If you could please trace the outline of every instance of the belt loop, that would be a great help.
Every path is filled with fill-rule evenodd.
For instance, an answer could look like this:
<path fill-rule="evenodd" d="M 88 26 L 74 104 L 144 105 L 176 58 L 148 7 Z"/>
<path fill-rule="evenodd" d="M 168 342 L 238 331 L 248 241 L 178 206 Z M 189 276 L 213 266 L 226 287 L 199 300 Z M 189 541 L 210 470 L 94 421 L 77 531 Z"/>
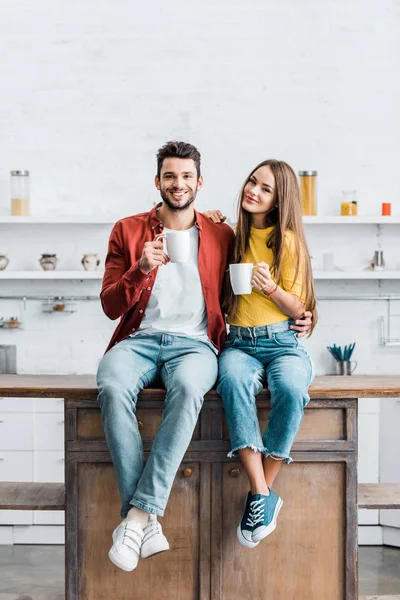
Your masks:
<path fill-rule="evenodd" d="M 255 343 L 255 338 L 254 331 L 252 327 L 248 327 L 250 335 L 250 339 L 253 346 Z"/>

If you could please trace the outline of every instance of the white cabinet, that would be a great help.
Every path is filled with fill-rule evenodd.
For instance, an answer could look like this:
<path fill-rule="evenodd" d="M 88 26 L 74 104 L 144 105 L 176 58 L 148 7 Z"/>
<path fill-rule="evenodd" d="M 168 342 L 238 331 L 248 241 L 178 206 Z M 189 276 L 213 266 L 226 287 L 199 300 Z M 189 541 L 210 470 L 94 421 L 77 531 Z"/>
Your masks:
<path fill-rule="evenodd" d="M 57 412 L 64 414 L 64 400 L 57 398 L 38 398 L 33 400 L 33 409 L 35 413 L 50 412 L 52 413 Z"/>
<path fill-rule="evenodd" d="M 34 415 L 31 413 L 12 413 L 5 412 L 0 414 L 0 451 L 5 450 L 19 450 L 17 451 L 33 450 L 33 419 Z"/>
<path fill-rule="evenodd" d="M 0 398 L 0 413 L 7 412 L 17 413 L 26 412 L 32 412 L 34 405 L 34 400 L 31 398 Z"/>
<path fill-rule="evenodd" d="M 64 482 L 64 399 L 31 399 L 5 398 L 0 400 L 0 481 L 37 482 Z M 64 511 L 27 511 L 1 510 L 0 515 L 0 525 L 14 525 L 12 538 L 15 543 L 62 543 L 63 533 Z M 8 534 L 1 537 L 6 539 L 10 538 L 8 526 Z M 4 533 L 7 528 L 2 528 Z"/>
<path fill-rule="evenodd" d="M 35 451 L 45 451 L 63 450 L 64 446 L 64 415 L 59 413 L 34 413 L 34 445 Z"/>
<path fill-rule="evenodd" d="M 36 482 L 64 482 L 64 452 L 60 450 L 58 451 L 35 451 L 33 468 L 34 476 L 33 480 Z"/>
<path fill-rule="evenodd" d="M 0 481 L 14 481 L 18 482 L 29 481 L 33 481 L 33 451 L 4 451 L 0 450 Z"/>
<path fill-rule="evenodd" d="M 358 430 L 358 477 L 359 483 L 375 483 L 379 482 L 379 430 L 380 408 L 380 400 L 371 398 L 359 399 Z M 379 525 L 379 510 L 374 510 L 360 509 L 358 512 L 358 521 L 359 525 Z M 364 530 L 362 533 L 360 530 L 360 543 L 364 539 L 366 532 L 370 537 L 371 531 Z M 376 543 L 371 539 L 370 543 Z"/>
<path fill-rule="evenodd" d="M 63 451 L 36 451 L 34 454 L 34 481 L 39 482 L 64 482 L 64 466 L 65 464 Z M 63 525 L 65 521 L 64 511 L 34 511 L 33 521 L 35 525 Z"/>
<path fill-rule="evenodd" d="M 380 481 L 384 483 L 400 483 L 400 436 L 399 432 L 400 424 L 400 399 L 382 399 L 380 437 Z M 380 522 L 384 527 L 384 542 L 391 545 L 400 546 L 400 510 L 380 510 Z"/>
<path fill-rule="evenodd" d="M 21 482 L 33 480 L 33 451 L 4 451 L 0 450 L 0 481 L 10 481 Z M 27 525 L 32 524 L 33 520 L 33 512 L 21 510 L 0 510 L 0 525 L 10 525 L 14 524 Z"/>

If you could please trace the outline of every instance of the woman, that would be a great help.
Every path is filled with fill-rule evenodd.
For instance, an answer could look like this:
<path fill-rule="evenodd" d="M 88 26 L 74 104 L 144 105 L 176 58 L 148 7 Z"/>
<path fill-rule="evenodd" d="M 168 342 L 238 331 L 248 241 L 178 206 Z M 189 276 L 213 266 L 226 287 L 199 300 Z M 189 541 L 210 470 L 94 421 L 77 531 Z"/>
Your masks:
<path fill-rule="evenodd" d="M 225 347 L 219 359 L 219 375 L 217 389 L 222 398 L 231 440 L 232 449 L 228 456 L 239 456 L 249 479 L 250 490 L 246 498 L 243 516 L 237 530 L 239 542 L 251 549 L 275 529 L 278 514 L 283 501 L 271 488 L 283 462 L 291 463 L 290 450 L 300 426 L 304 408 L 309 399 L 308 388 L 313 377 L 312 361 L 299 342 L 292 324 L 309 310 L 313 317 L 311 332 L 315 326 L 317 317 L 311 265 L 303 228 L 299 188 L 295 173 L 285 161 L 267 160 L 254 167 L 241 190 L 233 263 L 251 263 L 256 266 L 252 279 L 253 290 L 250 295 L 234 296 L 229 283 L 226 292 L 226 314 L 230 329 Z M 271 398 L 271 410 L 266 431 L 261 434 L 256 407 L 255 397 L 262 389 L 266 378 Z M 222 220 L 219 211 L 212 211 L 207 215 L 216 222 Z"/>

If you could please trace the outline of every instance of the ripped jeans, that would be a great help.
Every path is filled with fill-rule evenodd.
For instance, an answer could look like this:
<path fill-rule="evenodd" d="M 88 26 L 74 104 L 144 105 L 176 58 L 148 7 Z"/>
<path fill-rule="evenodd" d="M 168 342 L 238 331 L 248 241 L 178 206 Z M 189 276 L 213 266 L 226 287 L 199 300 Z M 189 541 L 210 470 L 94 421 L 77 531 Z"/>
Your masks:
<path fill-rule="evenodd" d="M 282 458 L 286 463 L 291 463 L 290 450 L 300 426 L 304 408 L 309 401 L 308 388 L 313 378 L 313 367 L 312 362 L 305 348 L 300 345 L 295 331 L 288 329 L 293 322 L 289 320 L 261 327 L 241 327 L 231 326 L 225 347 L 219 359 L 219 373 L 217 390 L 222 399 L 231 441 L 232 449 L 228 456 L 237 456 L 237 451 L 247 447 L 266 455 Z M 271 396 L 271 409 L 266 430 L 262 436 L 258 419 L 255 397 L 262 390 L 265 379 Z"/>

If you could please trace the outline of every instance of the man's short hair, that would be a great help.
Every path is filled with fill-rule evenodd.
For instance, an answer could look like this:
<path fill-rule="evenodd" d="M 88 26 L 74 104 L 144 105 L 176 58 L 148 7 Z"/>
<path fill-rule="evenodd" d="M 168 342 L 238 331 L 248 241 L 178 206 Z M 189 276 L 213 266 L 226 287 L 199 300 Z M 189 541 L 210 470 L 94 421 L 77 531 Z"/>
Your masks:
<path fill-rule="evenodd" d="M 157 151 L 157 176 L 160 178 L 163 161 L 167 158 L 175 158 L 192 159 L 196 165 L 197 173 L 197 178 L 199 178 L 201 174 L 201 156 L 196 147 L 189 143 L 177 141 L 169 141 Z"/>

